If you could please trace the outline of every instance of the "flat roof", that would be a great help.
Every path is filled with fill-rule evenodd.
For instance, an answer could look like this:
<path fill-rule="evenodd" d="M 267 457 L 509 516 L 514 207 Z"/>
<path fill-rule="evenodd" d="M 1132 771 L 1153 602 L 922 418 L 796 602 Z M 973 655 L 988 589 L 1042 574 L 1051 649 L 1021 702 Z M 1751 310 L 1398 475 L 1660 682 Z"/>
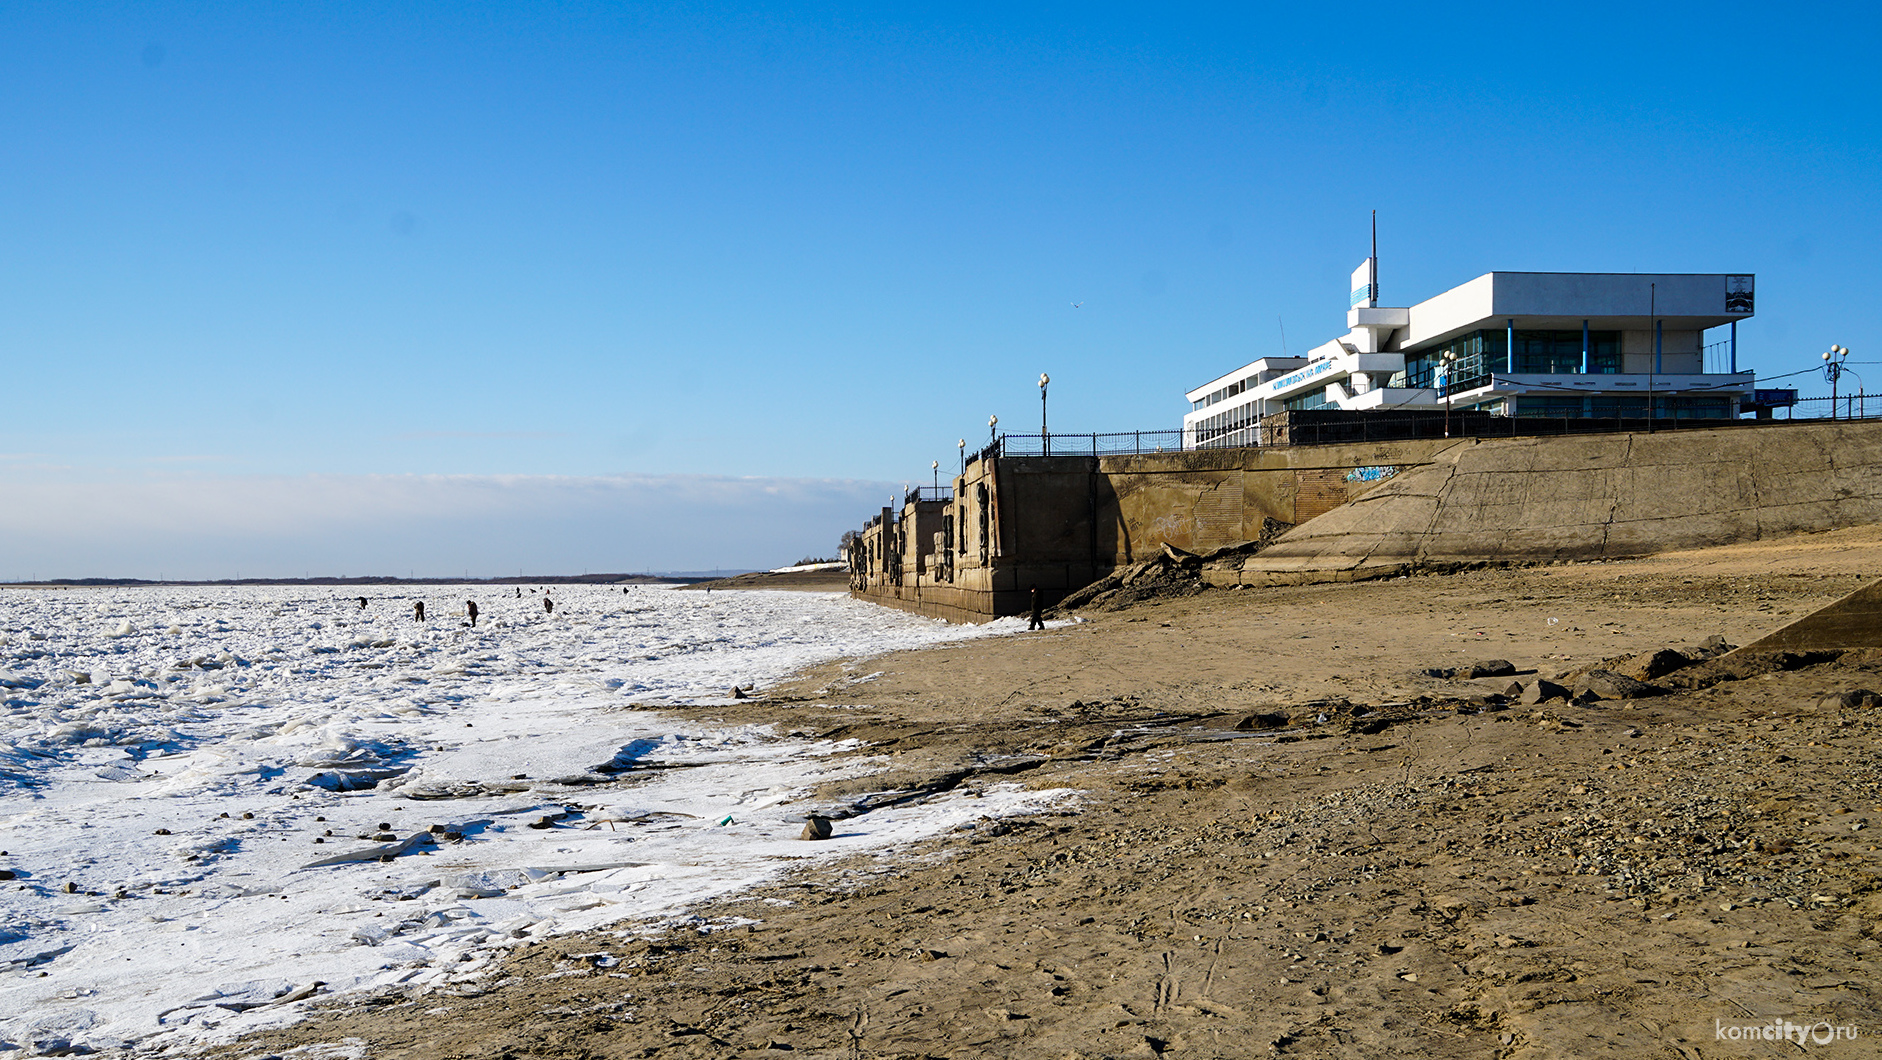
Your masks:
<path fill-rule="evenodd" d="M 1584 320 L 1604 330 L 1649 330 L 1655 321 L 1673 330 L 1701 330 L 1752 317 L 1755 273 L 1598 273 L 1490 272 L 1410 306 L 1401 349 L 1413 349 L 1502 321 L 1518 320 L 1518 326 L 1535 329 L 1579 330 Z"/>

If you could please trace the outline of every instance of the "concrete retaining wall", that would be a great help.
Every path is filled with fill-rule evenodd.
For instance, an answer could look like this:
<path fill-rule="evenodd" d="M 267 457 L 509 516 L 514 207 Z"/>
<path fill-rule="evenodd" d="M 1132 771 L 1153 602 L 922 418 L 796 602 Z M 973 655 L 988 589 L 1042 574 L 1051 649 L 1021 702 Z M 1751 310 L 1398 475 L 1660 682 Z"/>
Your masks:
<path fill-rule="evenodd" d="M 1242 567 L 1241 583 L 1252 585 L 1387 576 L 1421 564 L 1618 558 L 1855 525 L 1882 520 L 1882 424 L 1847 421 L 1691 432 L 1478 441 L 1446 450 L 1430 462 L 1290 532 Z"/>
<path fill-rule="evenodd" d="M 864 530 L 851 557 L 853 596 L 953 621 L 1024 613 L 1036 586 L 1046 605 L 1120 567 L 1156 554 L 1164 543 L 1195 552 L 1259 539 L 1267 519 L 1293 524 L 1309 520 L 1428 463 L 1438 454 L 1467 442 L 1440 438 L 1311 446 L 1198 450 L 1125 456 L 1039 456 L 974 458 L 954 481 L 951 501 L 908 501 L 899 509 L 886 509 Z"/>
<path fill-rule="evenodd" d="M 987 457 L 970 461 L 950 501 L 910 503 L 871 522 L 852 557 L 855 596 L 955 620 L 1024 613 L 1035 586 L 1047 604 L 1168 544 L 1194 552 L 1259 539 L 1265 518 L 1300 526 L 1217 583 L 1255 585 L 1381 577 L 1422 565 L 1614 558 L 1854 525 L 1882 519 L 1882 422 L 1721 425 L 1712 430 L 1495 439 L 1429 439 L 1328 445 L 1191 451 L 1114 457 Z"/>

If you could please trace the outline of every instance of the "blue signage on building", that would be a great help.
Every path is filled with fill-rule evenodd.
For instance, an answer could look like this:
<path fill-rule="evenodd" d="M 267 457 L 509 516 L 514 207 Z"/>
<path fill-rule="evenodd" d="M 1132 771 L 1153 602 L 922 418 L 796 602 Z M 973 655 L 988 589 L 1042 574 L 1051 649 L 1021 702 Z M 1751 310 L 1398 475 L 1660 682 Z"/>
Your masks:
<path fill-rule="evenodd" d="M 1333 369 L 1334 362 L 1329 359 L 1318 362 L 1290 375 L 1275 381 L 1269 385 L 1270 392 L 1276 394 Z"/>

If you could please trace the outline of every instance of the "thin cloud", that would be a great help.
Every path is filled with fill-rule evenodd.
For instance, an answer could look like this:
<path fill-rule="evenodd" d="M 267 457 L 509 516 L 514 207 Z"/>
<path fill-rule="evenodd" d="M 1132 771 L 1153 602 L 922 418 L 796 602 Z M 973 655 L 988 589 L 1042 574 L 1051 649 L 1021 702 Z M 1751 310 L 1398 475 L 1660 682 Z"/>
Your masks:
<path fill-rule="evenodd" d="M 304 573 L 491 574 L 537 571 L 684 569 L 774 566 L 811 554 L 833 555 L 842 531 L 861 525 L 894 486 L 873 481 L 685 475 L 556 476 L 498 475 L 119 476 L 81 481 L 8 474 L 0 468 L 0 488 L 10 500 L 0 511 L 0 581 L 27 577 L 299 575 Z"/>

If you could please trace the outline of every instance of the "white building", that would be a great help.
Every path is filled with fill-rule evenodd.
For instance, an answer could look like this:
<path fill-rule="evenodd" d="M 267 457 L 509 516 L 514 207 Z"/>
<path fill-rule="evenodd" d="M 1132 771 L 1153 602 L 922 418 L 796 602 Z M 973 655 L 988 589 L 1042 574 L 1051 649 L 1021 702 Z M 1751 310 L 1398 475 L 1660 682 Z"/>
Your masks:
<path fill-rule="evenodd" d="M 1735 418 L 1754 391 L 1753 373 L 1736 371 L 1736 322 L 1753 313 L 1754 276 L 1718 274 L 1489 273 L 1406 309 L 1377 306 L 1376 261 L 1369 258 L 1354 275 L 1348 332 L 1297 357 L 1263 358 L 1192 390 L 1183 423 L 1185 448 L 1255 445 L 1257 417 L 1281 411 L 1326 408 L 1373 411 L 1471 409 L 1512 416 L 1632 418 L 1667 417 Z M 1731 334 L 1710 348 L 1714 371 L 1706 372 L 1705 331 L 1728 324 Z"/>

